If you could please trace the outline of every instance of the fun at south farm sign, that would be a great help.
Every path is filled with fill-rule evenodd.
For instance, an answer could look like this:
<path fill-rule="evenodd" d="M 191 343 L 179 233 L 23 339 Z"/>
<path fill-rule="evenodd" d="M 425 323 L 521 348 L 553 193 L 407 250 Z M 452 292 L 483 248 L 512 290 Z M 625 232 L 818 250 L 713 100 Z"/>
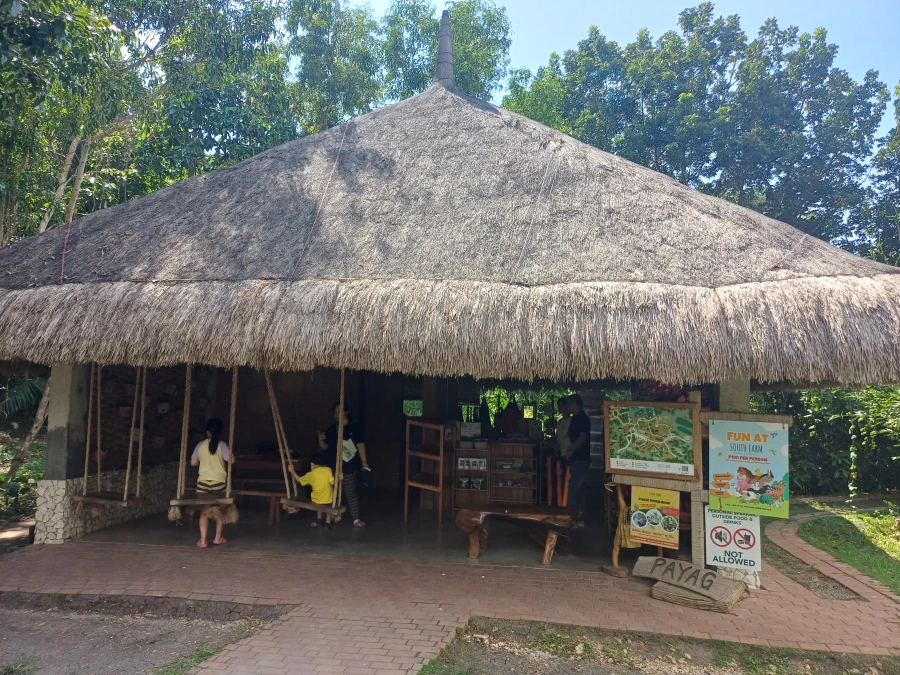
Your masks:
<path fill-rule="evenodd" d="M 788 426 L 778 423 L 717 420 L 712 418 L 709 425 L 709 483 L 710 505 L 717 510 L 782 518 L 789 518 L 789 455 Z"/>

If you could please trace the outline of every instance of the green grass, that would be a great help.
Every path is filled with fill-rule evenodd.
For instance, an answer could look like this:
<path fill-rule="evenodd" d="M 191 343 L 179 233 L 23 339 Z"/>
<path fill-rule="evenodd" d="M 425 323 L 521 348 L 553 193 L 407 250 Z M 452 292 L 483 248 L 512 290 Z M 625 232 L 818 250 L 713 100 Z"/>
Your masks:
<path fill-rule="evenodd" d="M 420 675 L 474 675 L 474 671 L 469 668 L 456 668 L 456 667 L 443 664 L 438 660 L 432 660 L 419 671 Z"/>
<path fill-rule="evenodd" d="M 840 561 L 852 566 L 864 574 L 886 585 L 900 595 L 900 535 L 890 529 L 898 515 L 896 506 L 880 511 L 839 515 L 811 520 L 801 524 L 797 535 L 812 545 L 830 554 Z"/>
<path fill-rule="evenodd" d="M 191 654 L 175 662 L 166 665 L 154 672 L 154 675 L 183 675 L 204 661 L 214 656 L 222 650 L 222 647 L 218 647 L 202 646 Z"/>
<path fill-rule="evenodd" d="M 22 659 L 13 663 L 2 665 L 0 665 L 0 675 L 29 675 L 36 672 L 37 666 L 33 664 L 31 660 L 26 659 Z"/>

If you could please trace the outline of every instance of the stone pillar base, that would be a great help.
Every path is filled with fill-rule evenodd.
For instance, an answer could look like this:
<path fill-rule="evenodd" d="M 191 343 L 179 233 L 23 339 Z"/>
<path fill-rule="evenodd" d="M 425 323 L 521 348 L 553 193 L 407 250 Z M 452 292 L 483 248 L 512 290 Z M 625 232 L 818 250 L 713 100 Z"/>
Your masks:
<path fill-rule="evenodd" d="M 166 512 L 177 485 L 177 463 L 171 463 L 143 470 L 141 495 L 146 500 L 127 508 L 99 506 L 91 509 L 86 505 L 81 514 L 77 513 L 73 497 L 82 493 L 83 477 L 65 480 L 43 480 L 38 483 L 35 535 L 35 544 L 55 544 L 64 542 L 104 528 L 153 514 Z M 121 470 L 102 474 L 101 481 L 104 490 L 123 490 L 125 473 Z M 92 476 L 89 481 L 89 491 L 96 488 L 96 477 Z M 134 485 L 135 476 L 133 471 L 130 484 Z"/>

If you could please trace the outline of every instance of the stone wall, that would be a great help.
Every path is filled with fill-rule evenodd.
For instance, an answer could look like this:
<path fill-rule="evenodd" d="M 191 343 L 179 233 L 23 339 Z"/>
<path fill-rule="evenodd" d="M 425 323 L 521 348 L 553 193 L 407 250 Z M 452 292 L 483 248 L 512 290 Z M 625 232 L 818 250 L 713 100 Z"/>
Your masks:
<path fill-rule="evenodd" d="M 146 500 L 126 508 L 85 505 L 81 513 L 77 512 L 73 497 L 82 493 L 83 478 L 64 480 L 42 480 L 38 485 L 35 537 L 35 543 L 54 544 L 67 541 L 101 529 L 149 515 L 166 512 L 170 499 L 174 496 L 177 482 L 177 463 L 168 463 L 144 469 L 142 479 L 142 496 Z M 102 474 L 101 478 L 103 490 L 121 490 L 124 486 L 124 471 L 115 471 Z M 96 477 L 92 475 L 88 490 L 95 489 Z M 134 485 L 134 473 L 130 484 Z"/>

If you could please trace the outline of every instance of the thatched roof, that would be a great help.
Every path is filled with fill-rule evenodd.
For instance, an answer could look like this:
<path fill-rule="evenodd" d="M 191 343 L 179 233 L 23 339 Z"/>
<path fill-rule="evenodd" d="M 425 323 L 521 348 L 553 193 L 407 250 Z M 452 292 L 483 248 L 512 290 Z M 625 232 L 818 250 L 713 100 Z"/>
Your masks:
<path fill-rule="evenodd" d="M 437 82 L 426 92 L 329 130 L 272 149 L 243 162 L 76 220 L 68 234 L 63 227 L 0 249 L 0 359 L 23 359 L 41 363 L 87 361 L 157 365 L 188 361 L 304 370 L 316 365 L 480 377 L 652 378 L 680 382 L 715 381 L 740 374 L 764 381 L 867 383 L 900 381 L 900 270 L 861 259 L 748 209 L 694 191 L 669 178 L 456 90 L 443 47 Z M 61 252 L 69 235 L 62 280 Z"/>

